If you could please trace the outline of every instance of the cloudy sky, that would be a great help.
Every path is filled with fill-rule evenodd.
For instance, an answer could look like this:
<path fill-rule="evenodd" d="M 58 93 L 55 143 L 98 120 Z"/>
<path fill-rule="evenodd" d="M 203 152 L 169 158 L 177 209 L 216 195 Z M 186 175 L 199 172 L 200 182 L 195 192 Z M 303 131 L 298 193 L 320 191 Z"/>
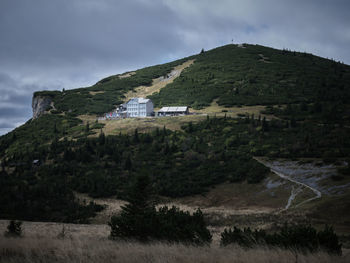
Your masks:
<path fill-rule="evenodd" d="M 163 63 L 199 52 L 202 48 L 206 50 L 229 43 L 249 43 L 307 52 L 341 61 L 350 65 L 350 19 L 348 13 L 350 9 L 350 1 L 345 0 L 120 0 L 0 0 L 0 136 L 32 117 L 31 106 L 32 93 L 37 90 L 67 89 L 88 86 L 107 76 L 155 64 Z"/>

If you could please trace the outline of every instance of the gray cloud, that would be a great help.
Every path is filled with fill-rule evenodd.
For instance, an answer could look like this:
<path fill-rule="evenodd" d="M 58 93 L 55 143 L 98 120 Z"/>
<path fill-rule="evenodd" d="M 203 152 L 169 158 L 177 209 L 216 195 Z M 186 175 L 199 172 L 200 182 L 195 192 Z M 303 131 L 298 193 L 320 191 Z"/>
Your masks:
<path fill-rule="evenodd" d="M 34 1 L 20 0 L 1 0 L 0 5 L 0 95 L 0 135 L 4 125 L 12 128 L 28 119 L 31 113 L 31 95 L 33 91 L 44 89 L 68 89 L 91 85 L 106 76 L 155 64 L 162 63 L 196 53 L 202 48 L 209 49 L 221 45 L 230 43 L 232 38 L 235 42 L 257 43 L 268 46 L 304 51 L 350 63 L 350 54 L 347 49 L 350 44 L 350 20 L 348 16 L 350 5 L 347 0 L 266 0 L 262 1 L 254 0 L 120 0 L 38 0 Z"/>

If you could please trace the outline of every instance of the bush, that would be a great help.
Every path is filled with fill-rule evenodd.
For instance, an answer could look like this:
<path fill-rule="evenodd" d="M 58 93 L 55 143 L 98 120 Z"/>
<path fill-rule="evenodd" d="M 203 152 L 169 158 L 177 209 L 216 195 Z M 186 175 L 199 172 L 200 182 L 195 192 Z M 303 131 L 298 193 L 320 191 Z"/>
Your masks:
<path fill-rule="evenodd" d="M 202 212 L 198 210 L 192 215 L 188 212 L 184 212 L 175 207 L 169 208 L 165 206 L 156 211 L 154 204 L 150 200 L 150 180 L 145 176 L 138 177 L 134 186 L 128 199 L 129 203 L 122 207 L 122 213 L 118 216 L 112 216 L 108 224 L 111 228 L 110 239 L 135 239 L 142 242 L 154 240 L 159 240 L 171 242 L 179 242 L 197 244 L 211 243 L 211 235 L 205 224 Z"/>
<path fill-rule="evenodd" d="M 340 174 L 348 176 L 350 175 L 350 160 L 347 160 L 347 166 L 338 168 L 337 170 L 339 174 Z"/>
<path fill-rule="evenodd" d="M 192 216 L 189 212 L 185 212 L 174 206 L 170 209 L 166 206 L 161 208 L 157 211 L 158 235 L 159 235 L 158 239 L 167 241 L 172 242 L 193 243 L 198 245 L 201 244 L 210 243 L 212 237 L 209 231 L 206 227 L 204 219 L 203 214 L 199 208 Z"/>
<path fill-rule="evenodd" d="M 293 226 L 285 225 L 279 233 L 268 234 L 263 230 L 255 230 L 253 231 L 249 228 L 240 229 L 235 227 L 233 229 L 225 229 L 223 233 L 221 233 L 221 245 L 226 246 L 232 244 L 236 244 L 245 248 L 252 248 L 258 245 L 264 245 L 296 250 L 304 252 L 315 252 L 319 250 L 323 250 L 330 254 L 334 254 L 341 255 L 341 245 L 337 236 L 332 227 L 325 226 L 324 230 L 318 232 L 314 227 L 301 225 Z"/>
<path fill-rule="evenodd" d="M 22 235 L 22 226 L 21 228 L 22 222 L 20 221 L 12 220 L 9 223 L 8 227 L 7 225 L 7 231 L 5 232 L 5 236 L 8 237 L 21 237 Z"/>

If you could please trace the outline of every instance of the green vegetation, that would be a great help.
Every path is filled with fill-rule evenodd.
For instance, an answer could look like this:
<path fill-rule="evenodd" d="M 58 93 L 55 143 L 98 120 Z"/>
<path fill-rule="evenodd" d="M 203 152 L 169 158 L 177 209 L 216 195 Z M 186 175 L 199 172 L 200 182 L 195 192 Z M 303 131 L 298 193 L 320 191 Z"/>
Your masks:
<path fill-rule="evenodd" d="M 145 68 L 135 71 L 135 74 L 125 78 L 120 78 L 116 75 L 105 78 L 90 87 L 63 91 L 48 91 L 36 92 L 35 96 L 49 96 L 53 99 L 56 109 L 55 113 L 68 112 L 73 115 L 90 114 L 102 114 L 111 110 L 121 103 L 126 92 L 142 85 L 151 85 L 153 79 L 167 74 L 176 66 L 190 59 L 195 59 L 195 63 L 183 72 L 180 77 L 157 93 L 149 96 L 154 102 L 156 107 L 171 105 L 188 105 L 198 109 L 208 106 L 214 99 L 218 99 L 218 104 L 229 107 L 236 105 L 263 105 L 295 103 L 308 103 L 341 102 L 346 105 L 350 98 L 349 84 L 350 80 L 350 67 L 340 63 L 311 55 L 311 54 L 274 49 L 257 45 L 246 45 L 242 48 L 235 45 L 227 45 L 186 58 L 169 63 Z"/>
<path fill-rule="evenodd" d="M 136 180 L 135 184 L 129 194 L 127 200 L 130 202 L 122 208 L 122 213 L 118 216 L 113 216 L 108 224 L 111 228 L 110 238 L 115 239 L 135 239 L 144 242 L 158 240 L 170 242 L 176 242 L 200 244 L 211 242 L 211 235 L 205 224 L 203 214 L 199 210 L 192 215 L 188 212 L 184 212 L 175 207 L 169 208 L 165 206 L 161 208 L 157 211 L 151 198 L 151 190 L 150 181 L 147 176 L 138 176 Z"/>
<path fill-rule="evenodd" d="M 52 217 L 61 209 L 74 218 L 59 217 L 55 220 L 73 220 L 80 215 L 76 206 L 72 190 L 87 193 L 93 197 L 102 197 L 115 196 L 125 200 L 131 183 L 134 178 L 152 171 L 151 179 L 155 194 L 170 197 L 178 197 L 204 193 L 213 185 L 226 182 L 240 182 L 257 183 L 264 179 L 269 170 L 254 160 L 252 156 L 291 157 L 322 157 L 328 160 L 349 156 L 350 148 L 349 128 L 333 124 L 319 126 L 312 123 L 303 123 L 279 120 L 254 119 L 248 116 L 240 119 L 224 117 L 218 118 L 212 117 L 195 124 L 191 122 L 183 126 L 183 131 L 171 131 L 164 128 L 141 134 L 136 129 L 133 135 L 106 136 L 102 133 L 96 138 L 87 137 L 91 129 L 86 125 L 81 137 L 76 140 L 60 140 L 54 139 L 48 144 L 40 146 L 37 151 L 31 152 L 20 148 L 12 155 L 7 156 L 0 181 L 4 195 L 0 203 L 3 215 L 25 218 L 42 217 L 46 219 Z M 95 211 L 96 207 L 92 203 L 86 212 L 86 217 Z M 35 167 L 32 162 L 34 157 L 41 161 L 41 165 Z M 64 209 L 56 204 L 60 200 Z M 40 205 L 44 199 L 47 207 Z M 21 196 L 17 194 L 20 187 Z"/>
<path fill-rule="evenodd" d="M 57 111 L 53 112 L 56 113 L 65 112 L 72 116 L 75 116 L 85 114 L 102 114 L 110 111 L 123 102 L 124 94 L 128 91 L 142 85 L 146 86 L 151 85 L 153 79 L 168 74 L 174 67 L 183 63 L 186 59 L 182 59 L 170 63 L 144 68 L 136 71 L 134 75 L 126 78 L 119 78 L 119 75 L 111 76 L 101 80 L 91 87 L 67 90 L 61 92 L 57 91 L 47 91 L 35 92 L 34 96 L 48 96 L 52 98 Z"/>
<path fill-rule="evenodd" d="M 332 227 L 326 225 L 323 231 L 318 231 L 309 225 L 307 226 L 300 225 L 292 226 L 285 225 L 279 232 L 271 234 L 266 233 L 264 230 L 255 230 L 253 231 L 249 228 L 240 229 L 235 227 L 233 229 L 225 229 L 223 233 L 221 233 L 221 243 L 224 247 L 233 243 L 246 248 L 253 248 L 259 246 L 265 246 L 280 247 L 286 249 L 290 249 L 305 253 L 310 252 L 316 252 L 320 250 L 323 250 L 331 254 L 342 255 L 341 245 L 339 242 L 338 237 L 335 233 Z"/>
<path fill-rule="evenodd" d="M 11 145 L 2 164 L 0 183 L 3 195 L 0 201 L 1 213 L 4 218 L 14 218 L 36 220 L 47 220 L 71 222 L 85 222 L 101 208 L 92 203 L 87 206 L 79 205 L 72 191 L 84 192 L 93 197 L 115 196 L 124 199 L 132 179 L 149 171 L 153 171 L 151 178 L 156 194 L 175 197 L 204 193 L 210 186 L 228 181 L 253 183 L 261 181 L 269 170 L 251 158 L 257 155 L 276 157 L 322 157 L 326 160 L 349 156 L 349 128 L 330 123 L 322 126 L 316 125 L 312 122 L 300 122 L 288 120 L 275 120 L 269 121 L 247 117 L 240 119 L 224 118 L 209 118 L 197 124 L 189 123 L 183 127 L 183 131 L 156 130 L 150 133 L 139 134 L 136 129 L 133 135 L 105 136 L 102 132 L 98 138 L 88 138 L 91 125 L 82 125 L 69 128 L 68 123 L 79 123 L 77 119 L 56 115 L 46 115 L 1 138 L 2 145 Z M 57 139 L 65 134 L 65 130 L 74 130 L 79 127 L 79 140 Z M 51 135 L 50 142 L 45 144 L 45 130 Z M 36 159 L 40 161 L 39 166 L 32 163 Z M 26 141 L 28 133 L 32 141 Z M 36 132 L 30 133 L 29 127 Z"/>
<path fill-rule="evenodd" d="M 90 217 L 94 216 L 96 212 L 100 211 L 103 208 L 93 203 L 83 205 L 78 202 L 66 182 L 67 178 L 64 176 L 57 176 L 54 170 L 50 173 L 37 175 L 30 169 L 26 171 L 19 167 L 15 172 L 8 174 L 4 171 L 0 173 L 0 180 L 2 197 L 0 199 L 0 213 L 2 218 L 15 218 L 23 220 L 42 221 L 70 222 L 77 223 L 88 223 Z"/>
<path fill-rule="evenodd" d="M 0 137 L 0 156 L 4 156 L 6 154 L 7 157 L 20 153 L 24 159 L 16 158 L 22 162 L 38 159 L 40 155 L 43 155 L 42 151 L 50 141 L 54 139 L 58 140 L 60 138 L 68 135 L 73 136 L 76 134 L 75 130 L 77 125 L 81 124 L 81 120 L 69 116 L 53 115 L 44 115 L 39 118 L 34 120 L 29 120 L 26 124 L 21 126 L 10 133 Z"/>
<path fill-rule="evenodd" d="M 303 53 L 277 50 L 260 46 L 246 45 L 244 49 L 231 44 L 189 58 L 139 70 L 133 75 L 121 79 L 118 75 L 105 78 L 91 87 L 59 92 L 44 91 L 35 93 L 36 96 L 49 96 L 53 99 L 56 110 L 29 122 L 0 138 L 1 175 L 0 180 L 0 213 L 3 218 L 73 222 L 85 222 L 102 208 L 93 203 L 81 205 L 74 195 L 74 191 L 88 194 L 92 197 L 104 197 L 115 196 L 125 200 L 132 181 L 139 176 L 152 172 L 150 179 L 156 195 L 171 197 L 180 197 L 203 193 L 215 185 L 226 182 L 239 182 L 257 183 L 262 181 L 268 173 L 268 169 L 254 160 L 252 156 L 283 157 L 287 158 L 308 157 L 321 157 L 326 162 L 332 162 L 340 158 L 348 159 L 350 155 L 350 138 L 349 99 L 350 67 L 342 64 Z M 239 115 L 241 118 L 209 117 L 197 123 L 187 122 L 179 132 L 165 129 L 147 129 L 148 133 L 139 133 L 136 128 L 134 134 L 104 135 L 102 129 L 104 124 L 96 122 L 84 123 L 76 116 L 83 114 L 101 114 L 110 110 L 122 100 L 125 93 L 141 85 L 151 85 L 152 79 L 166 74 L 190 58 L 196 61 L 173 82 L 151 97 L 157 106 L 170 105 L 191 105 L 195 108 L 205 107 L 215 99 L 222 106 L 266 104 L 264 113 L 276 116 L 271 120 L 257 116 Z M 187 218 L 174 208 L 158 211 L 165 218 L 171 215 Z M 349 174 L 349 167 L 338 170 L 345 176 Z M 167 123 L 171 126 L 172 119 L 168 118 Z M 92 138 L 98 131 L 100 136 Z"/>
<path fill-rule="evenodd" d="M 168 105 L 190 105 L 197 110 L 210 105 L 213 99 L 218 99 L 218 104 L 229 107 L 235 105 L 267 105 L 274 104 L 324 102 L 348 103 L 350 96 L 350 67 L 346 65 L 305 53 L 293 52 L 285 50 L 278 50 L 257 45 L 245 45 L 243 49 L 235 45 L 226 45 L 195 56 L 196 62 L 173 82 L 156 94 L 149 96 L 158 107 Z"/>

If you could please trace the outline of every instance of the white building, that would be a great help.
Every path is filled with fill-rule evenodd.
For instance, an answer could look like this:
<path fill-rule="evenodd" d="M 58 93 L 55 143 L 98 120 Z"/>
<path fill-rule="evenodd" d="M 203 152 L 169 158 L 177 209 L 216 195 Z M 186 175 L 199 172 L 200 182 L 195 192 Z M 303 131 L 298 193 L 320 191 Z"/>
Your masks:
<path fill-rule="evenodd" d="M 172 116 L 185 115 L 189 114 L 189 111 L 188 106 L 173 106 L 171 107 L 162 107 L 158 112 L 158 116 Z"/>
<path fill-rule="evenodd" d="M 132 98 L 126 103 L 126 107 L 127 117 L 141 117 L 152 116 L 154 111 L 154 109 L 152 101 L 150 99 L 138 98 Z"/>

